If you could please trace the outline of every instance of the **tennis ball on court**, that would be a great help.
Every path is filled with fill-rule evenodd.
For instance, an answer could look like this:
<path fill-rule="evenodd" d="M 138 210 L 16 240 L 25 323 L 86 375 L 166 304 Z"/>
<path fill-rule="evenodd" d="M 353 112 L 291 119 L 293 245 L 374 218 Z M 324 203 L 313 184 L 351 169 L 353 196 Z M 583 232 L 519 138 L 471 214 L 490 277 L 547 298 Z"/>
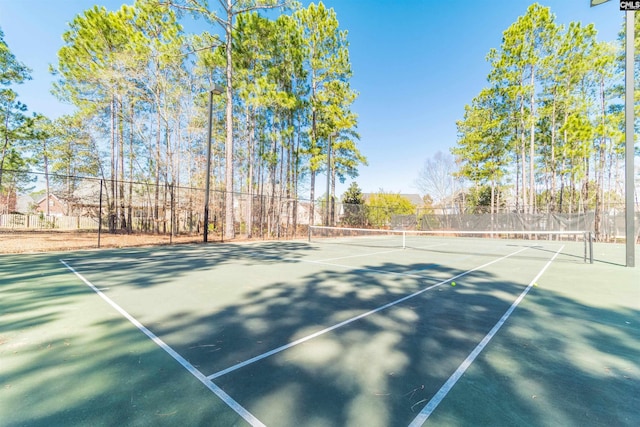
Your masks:
<path fill-rule="evenodd" d="M 455 282 L 451 282 L 451 286 L 456 286 L 456 283 Z"/>

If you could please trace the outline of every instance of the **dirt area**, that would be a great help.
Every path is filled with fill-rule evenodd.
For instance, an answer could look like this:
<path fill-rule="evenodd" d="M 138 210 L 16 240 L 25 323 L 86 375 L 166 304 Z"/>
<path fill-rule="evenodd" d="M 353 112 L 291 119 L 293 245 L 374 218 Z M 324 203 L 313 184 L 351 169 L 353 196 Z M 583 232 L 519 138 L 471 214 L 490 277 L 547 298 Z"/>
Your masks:
<path fill-rule="evenodd" d="M 26 253 L 56 251 L 62 251 L 98 248 L 98 233 L 82 232 L 0 232 L 0 253 Z M 203 242 L 202 235 L 179 236 L 131 234 L 117 234 L 101 233 L 100 238 L 100 248 L 109 248 L 145 246 Z M 210 237 L 209 241 L 215 241 L 216 237 Z"/>

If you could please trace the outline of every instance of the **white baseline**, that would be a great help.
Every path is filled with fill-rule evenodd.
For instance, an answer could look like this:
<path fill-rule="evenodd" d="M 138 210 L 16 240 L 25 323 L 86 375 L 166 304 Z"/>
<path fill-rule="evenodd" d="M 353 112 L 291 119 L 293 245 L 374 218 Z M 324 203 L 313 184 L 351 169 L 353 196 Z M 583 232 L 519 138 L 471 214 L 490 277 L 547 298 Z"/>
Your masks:
<path fill-rule="evenodd" d="M 61 258 L 60 262 L 64 265 L 111 306 L 134 325 L 149 338 L 167 353 L 210 390 L 253 427 L 264 427 L 264 424 L 216 385 L 174 350 L 122 308 L 109 298 L 99 289 Z"/>

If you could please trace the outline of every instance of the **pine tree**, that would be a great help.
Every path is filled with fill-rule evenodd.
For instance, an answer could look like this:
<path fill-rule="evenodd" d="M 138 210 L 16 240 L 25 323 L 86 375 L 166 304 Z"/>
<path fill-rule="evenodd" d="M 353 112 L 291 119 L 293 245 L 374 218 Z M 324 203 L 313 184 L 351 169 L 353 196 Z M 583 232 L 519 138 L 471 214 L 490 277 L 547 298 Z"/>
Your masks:
<path fill-rule="evenodd" d="M 350 185 L 343 195 L 341 201 L 343 205 L 344 213 L 342 220 L 342 224 L 353 227 L 362 227 L 366 225 L 366 214 L 364 197 L 360 188 L 354 180 Z"/>
<path fill-rule="evenodd" d="M 28 161 L 27 152 L 21 144 L 25 141 L 28 130 L 28 122 L 26 113 L 28 107 L 18 100 L 18 94 L 11 87 L 21 84 L 30 79 L 31 70 L 17 59 L 4 40 L 4 34 L 0 28 L 0 198 L 4 192 L 7 198 L 10 192 L 15 191 L 20 182 L 25 179 L 25 175 L 13 174 L 6 187 L 3 182 L 3 173 L 4 169 L 17 170 L 23 169 Z"/>

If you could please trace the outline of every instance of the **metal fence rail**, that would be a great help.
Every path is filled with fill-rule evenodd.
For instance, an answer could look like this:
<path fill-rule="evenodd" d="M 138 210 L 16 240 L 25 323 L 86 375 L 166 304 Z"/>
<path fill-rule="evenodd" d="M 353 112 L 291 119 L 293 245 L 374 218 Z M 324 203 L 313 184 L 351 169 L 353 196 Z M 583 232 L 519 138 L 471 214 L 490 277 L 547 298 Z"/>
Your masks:
<path fill-rule="evenodd" d="M 226 193 L 214 187 L 206 198 L 204 189 L 165 183 L 138 182 L 70 176 L 55 176 L 47 194 L 40 193 L 36 200 L 5 184 L 0 191 L 0 230 L 81 230 L 115 234 L 203 235 L 206 226 L 212 240 L 223 240 L 229 237 L 223 235 L 226 210 Z M 468 210 L 461 206 L 441 207 L 416 206 L 411 213 L 406 208 L 373 206 L 366 204 L 343 204 L 334 199 L 310 201 L 284 196 L 287 192 L 282 187 L 265 185 L 258 194 L 235 192 L 233 196 L 233 223 L 236 236 L 261 239 L 306 237 L 309 225 L 412 230 L 432 230 L 559 231 L 586 230 L 593 233 L 597 241 L 617 240 L 624 236 L 624 207 L 607 203 L 607 209 L 597 214 L 592 210 L 581 209 L 578 213 L 545 212 L 544 208 L 537 208 L 534 213 L 526 213 L 516 207 L 500 207 L 499 211 L 490 213 L 483 209 Z M 11 182 L 10 171 L 4 170 L 4 183 Z M 208 224 L 204 220 L 205 200 L 208 200 Z M 640 213 L 636 212 L 636 222 L 640 224 Z"/>

